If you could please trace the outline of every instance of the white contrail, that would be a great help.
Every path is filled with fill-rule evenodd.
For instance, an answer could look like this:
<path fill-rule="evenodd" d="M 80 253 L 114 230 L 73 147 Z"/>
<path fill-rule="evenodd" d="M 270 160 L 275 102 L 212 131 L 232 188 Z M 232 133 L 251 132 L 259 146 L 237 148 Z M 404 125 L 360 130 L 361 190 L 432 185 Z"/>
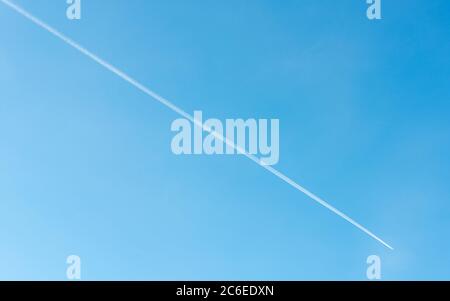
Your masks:
<path fill-rule="evenodd" d="M 394 250 L 391 246 L 385 242 L 366 228 L 351 218 L 300 185 L 279 171 L 272 167 L 264 164 L 255 156 L 248 153 L 240 147 L 235 145 L 232 141 L 213 131 L 202 123 L 180 108 L 143 85 L 128 75 L 81 46 L 58 31 L 32 15 L 22 8 L 9 0 L 0 0 L 3 3 L 42 28 L 46 30 L 99 64 L 151 97 L 203 129 L 203 130 L 212 134 L 217 138 L 262 167 L 291 186 L 303 193 L 315 201 L 336 214 L 362 231 L 388 248 Z"/>

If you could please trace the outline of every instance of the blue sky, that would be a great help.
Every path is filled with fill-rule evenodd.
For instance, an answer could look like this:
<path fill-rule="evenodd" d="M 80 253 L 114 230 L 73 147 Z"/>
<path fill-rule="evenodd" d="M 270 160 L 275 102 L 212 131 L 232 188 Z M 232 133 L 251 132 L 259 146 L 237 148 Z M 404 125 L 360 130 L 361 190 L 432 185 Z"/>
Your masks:
<path fill-rule="evenodd" d="M 63 0 L 14 0 L 24 8 L 187 111 L 202 110 L 205 118 L 280 118 L 280 161 L 275 167 L 369 228 L 396 248 L 392 252 L 244 157 L 236 156 L 175 156 L 170 149 L 172 120 L 180 117 L 0 3 L 0 279 L 65 280 L 67 255 L 81 256 L 83 280 L 365 280 L 367 256 L 374 254 L 381 256 L 383 279 L 450 279 L 450 156 L 450 17 L 450 2 L 416 0 L 382 1 L 382 21 L 368 21 L 365 1 L 298 0 L 166 1 L 82 0 L 82 20 L 68 21 L 65 14 L 66 4 Z"/>

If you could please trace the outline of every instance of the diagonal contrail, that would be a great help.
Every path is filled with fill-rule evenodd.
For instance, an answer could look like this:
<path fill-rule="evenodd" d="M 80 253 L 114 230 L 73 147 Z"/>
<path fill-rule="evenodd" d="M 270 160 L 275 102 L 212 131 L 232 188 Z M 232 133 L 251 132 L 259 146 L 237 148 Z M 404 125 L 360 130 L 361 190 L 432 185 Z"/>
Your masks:
<path fill-rule="evenodd" d="M 390 245 L 385 242 L 366 228 L 351 218 L 291 179 L 273 167 L 264 164 L 255 156 L 250 154 L 240 147 L 235 145 L 233 142 L 214 131 L 177 106 L 146 87 L 125 73 L 81 46 L 55 29 L 45 23 L 14 3 L 8 0 L 0 0 L 4 4 L 42 28 L 46 30 L 91 59 L 118 76 L 136 88 L 190 121 L 197 126 L 201 128 L 234 149 L 262 167 L 294 188 L 305 194 L 310 198 L 331 211 L 356 227 L 391 250 L 394 250 Z"/>

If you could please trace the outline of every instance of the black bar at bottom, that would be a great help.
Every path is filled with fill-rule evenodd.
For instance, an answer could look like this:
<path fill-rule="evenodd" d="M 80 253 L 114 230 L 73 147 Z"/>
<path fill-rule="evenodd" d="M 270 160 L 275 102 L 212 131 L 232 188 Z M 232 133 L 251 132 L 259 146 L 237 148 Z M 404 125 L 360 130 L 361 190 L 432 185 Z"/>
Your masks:
<path fill-rule="evenodd" d="M 308 300 L 313 296 L 317 298 L 352 297 L 363 298 L 367 296 L 385 298 L 392 292 L 400 292 L 403 296 L 421 293 L 436 294 L 449 292 L 450 287 L 449 282 L 314 282 L 281 282 L 229 281 L 223 282 L 213 281 L 161 282 L 157 281 L 143 282 L 82 282 L 0 282 L 0 292 L 4 293 L 8 290 L 16 296 L 22 293 L 37 295 L 49 295 L 79 297 L 84 297 L 92 293 L 97 293 L 119 297 L 128 297 L 134 295 L 149 298 L 173 298 L 181 300 L 217 300 L 231 298 L 248 298 L 253 299 L 258 298 L 269 299 L 294 297 Z"/>

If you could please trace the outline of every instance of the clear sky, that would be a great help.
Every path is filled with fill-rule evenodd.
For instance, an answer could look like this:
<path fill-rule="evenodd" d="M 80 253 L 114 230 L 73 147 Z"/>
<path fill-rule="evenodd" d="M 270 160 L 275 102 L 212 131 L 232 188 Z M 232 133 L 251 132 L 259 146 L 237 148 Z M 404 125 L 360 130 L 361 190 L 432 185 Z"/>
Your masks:
<path fill-rule="evenodd" d="M 194 110 L 202 110 L 205 118 L 278 118 L 280 122 L 280 161 L 275 167 L 366 226 L 396 249 L 391 251 L 243 156 L 175 156 L 170 150 L 172 121 L 180 117 L 12 10 L 0 3 L 0 279 L 66 280 L 66 257 L 73 254 L 81 256 L 83 280 L 365 280 L 368 255 L 380 255 L 383 279 L 450 279 L 450 0 L 383 0 L 381 21 L 368 21 L 365 0 L 216 0 L 150 0 L 82 0 L 82 20 L 70 22 L 66 17 L 66 0 L 17 0 L 13 1 L 192 114 Z"/>

